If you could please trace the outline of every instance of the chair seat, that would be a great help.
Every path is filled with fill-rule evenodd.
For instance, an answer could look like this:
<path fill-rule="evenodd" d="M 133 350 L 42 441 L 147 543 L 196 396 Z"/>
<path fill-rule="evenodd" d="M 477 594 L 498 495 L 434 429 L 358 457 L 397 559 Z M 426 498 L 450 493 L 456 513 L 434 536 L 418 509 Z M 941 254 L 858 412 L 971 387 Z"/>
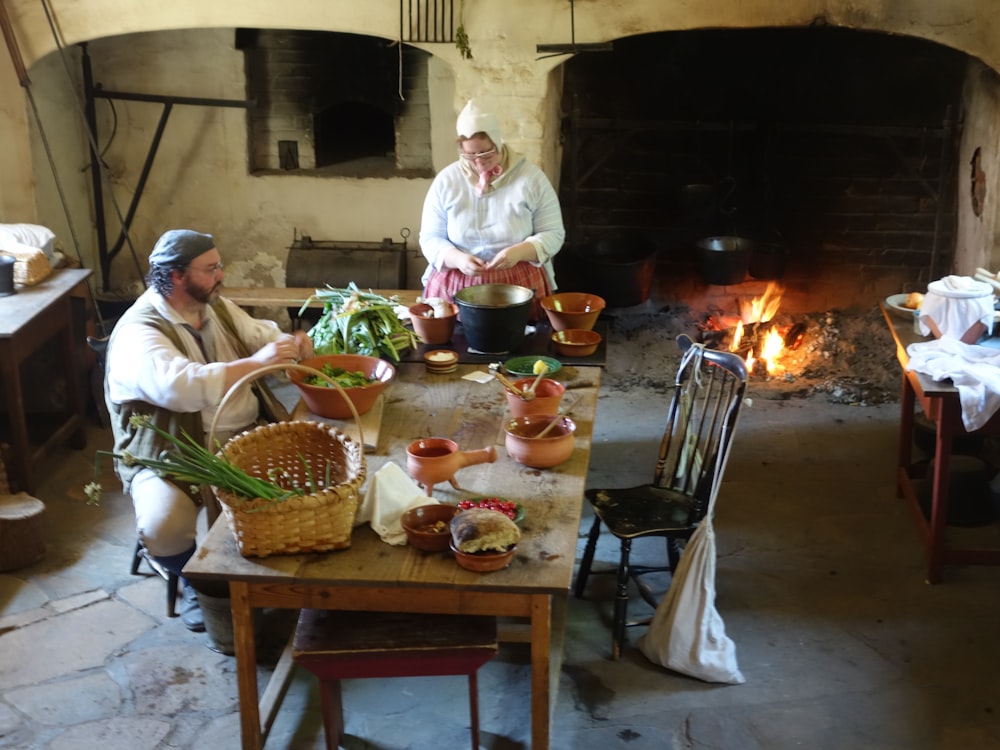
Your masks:
<path fill-rule="evenodd" d="M 351 678 L 468 675 L 472 748 L 478 748 L 479 738 L 477 670 L 498 652 L 496 617 L 475 616 L 341 611 L 304 609 L 300 613 L 292 645 L 292 660 L 316 675 L 320 682 L 323 717 L 327 748 L 337 748 L 343 732 L 343 714 L 339 680 Z"/>
<path fill-rule="evenodd" d="M 584 493 L 596 513 L 611 533 L 620 538 L 675 533 L 694 529 L 691 519 L 695 509 L 695 504 L 691 497 L 669 489 L 659 488 L 652 485 L 642 485 L 619 489 L 589 489 Z"/>

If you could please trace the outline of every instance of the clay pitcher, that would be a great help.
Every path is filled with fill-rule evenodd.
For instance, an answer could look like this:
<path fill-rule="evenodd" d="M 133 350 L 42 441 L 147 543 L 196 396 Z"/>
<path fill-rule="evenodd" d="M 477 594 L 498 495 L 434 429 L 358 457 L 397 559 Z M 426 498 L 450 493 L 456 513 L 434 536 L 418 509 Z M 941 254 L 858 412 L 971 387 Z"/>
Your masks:
<path fill-rule="evenodd" d="M 447 480 L 457 490 L 461 490 L 454 477 L 458 469 L 475 464 L 496 462 L 497 451 L 492 445 L 482 449 L 469 451 L 460 451 L 454 441 L 445 438 L 432 437 L 415 440 L 407 447 L 407 468 L 410 475 L 425 492 L 429 496 L 433 496 L 434 485 Z"/>

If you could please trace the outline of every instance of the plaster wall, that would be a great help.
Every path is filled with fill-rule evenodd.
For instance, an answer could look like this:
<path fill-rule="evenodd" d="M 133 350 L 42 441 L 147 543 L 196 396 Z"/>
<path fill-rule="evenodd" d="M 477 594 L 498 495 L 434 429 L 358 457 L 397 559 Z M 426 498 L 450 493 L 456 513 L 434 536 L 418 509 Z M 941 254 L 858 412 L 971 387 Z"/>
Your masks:
<path fill-rule="evenodd" d="M 238 26 L 330 30 L 397 38 L 400 5 L 392 0 L 315 0 L 153 3 L 146 0 L 88 0 L 87 4 L 5 0 L 4 8 L 39 104 L 40 122 L 34 124 L 26 98 L 10 68 L 0 71 L 0 141 L 8 145 L 0 159 L 0 221 L 36 221 L 53 227 L 65 245 L 77 245 L 83 262 L 92 267 L 95 243 L 86 138 L 78 112 L 78 43 L 89 41 L 97 80 L 112 89 L 235 99 L 245 98 L 241 54 L 233 48 L 232 30 Z M 136 254 L 134 262 L 127 247 L 115 267 L 116 282 L 143 267 L 148 248 L 163 228 L 192 225 L 214 232 L 227 259 L 227 283 L 282 283 L 284 251 L 297 229 L 323 239 L 371 240 L 396 234 L 403 226 L 418 231 L 420 206 L 430 177 L 377 179 L 247 175 L 245 114 L 239 109 L 176 107 L 172 112 L 129 238 Z M 465 0 L 464 20 L 474 58 L 465 61 L 452 44 L 417 44 L 433 55 L 430 81 L 435 169 L 452 159 L 454 112 L 473 95 L 497 104 L 508 141 L 557 179 L 561 152 L 557 139 L 561 57 L 538 58 L 536 44 L 571 43 L 571 4 L 561 0 Z M 959 49 L 980 60 L 984 69 L 1000 69 L 1000 20 L 993 11 L 993 0 L 896 0 L 752 0 L 736 4 L 723 0 L 678 4 L 639 0 L 632 2 L 575 3 L 575 42 L 602 42 L 640 33 L 701 28 L 829 25 L 917 36 Z M 156 104 L 117 103 L 117 131 L 104 153 L 118 208 L 110 212 L 126 212 L 160 114 Z M 995 256 L 996 202 L 987 200 L 987 214 L 975 229 L 959 229 L 967 242 Z M 996 81 L 987 81 L 970 98 L 970 112 L 997 121 Z M 991 143 L 985 166 L 990 176 L 999 172 L 996 145 Z M 107 135 L 113 123 L 105 106 L 100 129 Z M 58 179 L 53 176 L 43 141 L 47 141 Z"/>

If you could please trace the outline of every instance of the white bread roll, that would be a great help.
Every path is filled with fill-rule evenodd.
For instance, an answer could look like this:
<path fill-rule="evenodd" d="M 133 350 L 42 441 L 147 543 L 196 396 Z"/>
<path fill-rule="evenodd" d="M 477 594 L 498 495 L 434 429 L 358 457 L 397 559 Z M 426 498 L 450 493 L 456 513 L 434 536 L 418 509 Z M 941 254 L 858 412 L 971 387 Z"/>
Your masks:
<path fill-rule="evenodd" d="M 454 546 L 462 552 L 471 553 L 483 551 L 503 551 L 520 540 L 520 529 L 505 513 L 485 508 L 469 508 L 453 516 L 450 527 Z"/>

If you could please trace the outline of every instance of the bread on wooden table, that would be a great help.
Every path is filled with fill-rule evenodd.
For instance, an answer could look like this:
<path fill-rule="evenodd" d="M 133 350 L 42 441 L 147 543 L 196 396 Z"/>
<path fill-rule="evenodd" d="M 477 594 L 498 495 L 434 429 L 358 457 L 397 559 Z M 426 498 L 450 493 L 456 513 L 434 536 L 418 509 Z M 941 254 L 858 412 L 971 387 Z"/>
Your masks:
<path fill-rule="evenodd" d="M 485 508 L 469 508 L 455 515 L 451 522 L 451 533 L 454 546 L 462 552 L 471 553 L 483 551 L 503 551 L 520 540 L 520 529 L 505 513 Z"/>

